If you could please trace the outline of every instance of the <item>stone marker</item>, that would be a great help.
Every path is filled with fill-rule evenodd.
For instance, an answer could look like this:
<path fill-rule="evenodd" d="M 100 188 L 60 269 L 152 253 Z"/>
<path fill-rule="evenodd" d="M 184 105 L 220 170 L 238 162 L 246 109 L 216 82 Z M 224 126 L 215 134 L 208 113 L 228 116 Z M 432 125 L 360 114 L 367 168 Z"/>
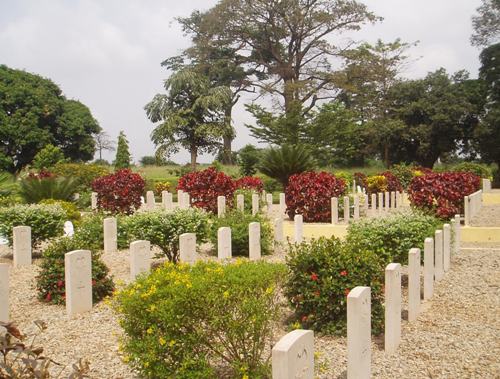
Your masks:
<path fill-rule="evenodd" d="M 271 192 L 270 194 L 267 194 L 266 197 L 267 211 L 268 215 L 270 215 L 272 211 L 273 200 L 273 196 Z"/>
<path fill-rule="evenodd" d="M 336 197 L 332 197 L 331 200 L 331 223 L 333 224 L 337 224 L 338 222 L 338 198 Z"/>
<path fill-rule="evenodd" d="M 87 312 L 92 310 L 92 279 L 91 252 L 88 250 L 76 250 L 65 254 L 65 281 L 66 303 L 66 310 L 69 317 L 79 313 Z"/>
<path fill-rule="evenodd" d="M 266 200 L 267 193 L 266 190 L 263 190 L 262 193 L 262 201 L 265 202 Z"/>
<path fill-rule="evenodd" d="M 155 207 L 155 199 L 154 192 L 152 191 L 147 191 L 146 194 L 146 205 L 148 209 L 154 209 Z"/>
<path fill-rule="evenodd" d="M 217 234 L 218 258 L 219 259 L 231 259 L 232 255 L 232 248 L 231 227 L 219 227 Z"/>
<path fill-rule="evenodd" d="M 286 211 L 286 206 L 285 193 L 280 193 L 279 196 L 279 204 L 281 217 L 283 217 L 285 215 Z"/>
<path fill-rule="evenodd" d="M 190 208 L 191 205 L 190 200 L 190 194 L 187 192 L 183 192 L 182 197 L 183 198 L 182 203 L 182 209 L 186 209 Z"/>
<path fill-rule="evenodd" d="M 436 230 L 435 234 L 434 243 L 434 268 L 435 266 L 434 272 L 435 280 L 440 281 L 443 277 L 444 273 L 443 262 L 443 230 Z"/>
<path fill-rule="evenodd" d="M 470 203 L 469 196 L 465 196 L 464 199 L 464 224 L 465 226 L 469 226 L 470 224 Z"/>
<path fill-rule="evenodd" d="M 92 210 L 96 210 L 98 205 L 98 194 L 96 192 L 92 192 L 91 195 L 91 208 Z"/>
<path fill-rule="evenodd" d="M 171 211 L 173 208 L 173 194 L 167 191 L 162 191 L 162 204 L 165 210 L 167 211 Z"/>
<path fill-rule="evenodd" d="M 31 265 L 32 261 L 31 231 L 31 228 L 28 226 L 17 226 L 13 228 L 13 262 L 15 267 L 26 266 Z"/>
<path fill-rule="evenodd" d="M 72 222 L 70 221 L 66 221 L 64 224 L 63 230 L 64 232 L 64 236 L 68 237 L 72 237 L 74 234 L 74 227 Z"/>
<path fill-rule="evenodd" d="M 420 249 L 416 248 L 412 248 L 409 252 L 408 265 L 408 321 L 413 321 L 417 319 L 420 309 Z"/>
<path fill-rule="evenodd" d="M 9 321 L 9 273 L 10 265 L 7 263 L 0 263 L 0 321 L 7 322 Z"/>
<path fill-rule="evenodd" d="M 195 263 L 197 258 L 196 247 L 196 233 L 185 233 L 180 235 L 179 240 L 179 259 L 182 263 L 193 264 Z"/>
<path fill-rule="evenodd" d="M 461 228 L 461 224 L 460 215 L 456 214 L 458 215 L 455 215 L 455 239 L 454 252 L 455 254 L 459 253 L 460 248 Z"/>
<path fill-rule="evenodd" d="M 369 198 L 367 194 L 365 193 L 363 194 L 364 198 L 364 203 L 363 205 L 364 209 L 364 213 L 365 217 L 368 217 L 369 213 Z"/>
<path fill-rule="evenodd" d="M 297 213 L 294 217 L 294 240 L 296 244 L 298 244 L 302 243 L 303 239 L 303 216 Z"/>
<path fill-rule="evenodd" d="M 349 196 L 344 196 L 343 200 L 344 213 L 344 217 L 343 219 L 344 223 L 348 224 L 349 223 L 350 215 L 350 201 Z"/>
<path fill-rule="evenodd" d="M 177 192 L 177 206 L 180 208 L 182 208 L 182 204 L 184 199 L 183 198 L 183 192 L 184 194 L 183 190 L 178 189 Z"/>
<path fill-rule="evenodd" d="M 492 188 L 491 185 L 491 181 L 488 179 L 484 179 L 483 177 L 482 182 L 482 188 L 483 192 L 490 192 Z"/>
<path fill-rule="evenodd" d="M 242 194 L 238 194 L 236 198 L 237 200 L 237 209 L 242 212 L 244 212 L 244 195 Z"/>
<path fill-rule="evenodd" d="M 444 224 L 443 227 L 443 268 L 445 272 L 449 270 L 450 269 L 451 259 L 451 229 L 450 224 Z"/>
<path fill-rule="evenodd" d="M 106 253 L 117 252 L 117 222 L 116 218 L 112 217 L 108 217 L 103 220 L 104 236 L 104 252 Z"/>
<path fill-rule="evenodd" d="M 220 218 L 224 216 L 226 211 L 226 200 L 225 196 L 218 196 L 217 199 L 217 212 L 218 218 Z"/>
<path fill-rule="evenodd" d="M 354 220 L 358 220 L 360 215 L 359 208 L 359 197 L 360 196 L 356 195 L 354 197 L 354 217 L 353 215 Z"/>
<path fill-rule="evenodd" d="M 395 209 L 396 207 L 396 195 L 395 191 L 391 191 L 393 192 L 390 192 L 390 208 Z"/>
<path fill-rule="evenodd" d="M 371 193 L 371 215 L 374 216 L 376 215 L 377 211 L 377 195 L 373 193 L 372 195 Z"/>
<path fill-rule="evenodd" d="M 363 287 L 357 286 L 347 295 L 347 362 L 347 379 L 368 379 L 371 375 L 371 292 L 370 287 Z"/>
<path fill-rule="evenodd" d="M 252 196 L 252 215 L 256 215 L 259 211 L 259 195 L 255 193 L 253 193 Z"/>
<path fill-rule="evenodd" d="M 384 195 L 382 192 L 381 192 L 379 192 L 378 195 L 378 212 L 380 215 L 383 211 Z"/>
<path fill-rule="evenodd" d="M 142 196 L 140 197 L 141 205 L 142 206 L 146 204 L 144 196 Z"/>
<path fill-rule="evenodd" d="M 424 241 L 424 300 L 427 300 L 431 298 L 433 294 L 434 276 L 434 242 L 433 238 L 426 238 Z"/>
<path fill-rule="evenodd" d="M 150 272 L 151 266 L 151 245 L 149 241 L 143 240 L 139 240 L 131 243 L 130 246 L 130 269 L 131 279 L 133 282 L 138 275 L 145 272 Z"/>
<path fill-rule="evenodd" d="M 390 194 L 389 192 L 385 192 L 384 195 L 385 195 L 384 206 L 384 211 L 386 211 L 386 212 L 390 210 Z"/>
<path fill-rule="evenodd" d="M 395 352 L 400 344 L 401 334 L 401 292 L 401 265 L 398 263 L 390 263 L 385 270 L 385 334 L 384 332 L 385 342 L 384 346 L 386 353 L 391 354 Z"/>
<path fill-rule="evenodd" d="M 282 217 L 278 217 L 280 218 L 275 218 L 274 223 L 274 240 L 275 244 L 274 245 L 276 252 L 281 252 L 282 250 L 282 246 L 284 239 L 283 225 L 283 221 Z"/>
<path fill-rule="evenodd" d="M 314 379 L 314 334 L 312 330 L 305 330 L 297 329 L 287 334 L 279 340 L 272 350 L 272 379 Z"/>
<path fill-rule="evenodd" d="M 249 260 L 259 260 L 261 257 L 260 223 L 256 222 L 249 223 Z"/>

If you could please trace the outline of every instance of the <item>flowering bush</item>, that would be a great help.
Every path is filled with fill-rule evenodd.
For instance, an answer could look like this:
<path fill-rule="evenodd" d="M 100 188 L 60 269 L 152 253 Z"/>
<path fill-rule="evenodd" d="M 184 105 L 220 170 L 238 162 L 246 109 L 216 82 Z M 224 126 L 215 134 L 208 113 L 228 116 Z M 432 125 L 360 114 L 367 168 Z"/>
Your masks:
<path fill-rule="evenodd" d="M 366 189 L 368 194 L 383 192 L 386 192 L 388 189 L 388 184 L 387 179 L 385 176 L 381 175 L 375 175 L 367 177 L 366 181 L 367 185 Z"/>
<path fill-rule="evenodd" d="M 387 182 L 387 191 L 391 192 L 395 191 L 399 192 L 403 191 L 403 186 L 402 186 L 400 181 L 399 180 L 393 173 L 389 171 L 386 171 L 380 174 L 386 178 Z"/>
<path fill-rule="evenodd" d="M 235 184 L 237 189 L 242 189 L 253 190 L 260 193 L 263 191 L 264 184 L 260 178 L 251 176 L 246 176 L 237 180 Z"/>
<path fill-rule="evenodd" d="M 285 192 L 287 208 L 287 213 L 291 219 L 296 214 L 302 214 L 304 221 L 311 222 L 326 222 L 331 220 L 331 197 L 338 197 L 344 193 L 346 189 L 345 181 L 337 178 L 331 174 L 326 172 L 306 172 L 298 174 L 292 175 L 289 179 L 288 185 Z"/>
<path fill-rule="evenodd" d="M 449 219 L 454 215 L 463 212 L 464 197 L 480 189 L 481 178 L 473 173 L 463 172 L 447 172 L 443 173 L 432 173 L 416 177 L 411 181 L 408 192 L 411 204 L 416 207 L 433 213 L 438 217 L 444 219 Z"/>
<path fill-rule="evenodd" d="M 377 334 L 382 333 L 384 312 L 382 304 L 383 267 L 377 255 L 372 252 L 361 250 L 353 250 L 334 237 L 329 239 L 322 237 L 320 239 L 292 247 L 286 262 L 290 272 L 285 287 L 285 293 L 291 305 L 295 312 L 296 326 L 304 328 L 331 334 L 345 334 L 347 322 L 347 306 L 346 297 L 355 286 L 371 286 L 372 333 Z"/>
<path fill-rule="evenodd" d="M 161 195 L 163 191 L 169 191 L 171 187 L 170 184 L 171 183 L 166 181 L 164 182 L 159 182 L 155 184 L 154 191 L 155 195 Z"/>
<path fill-rule="evenodd" d="M 125 354 L 125 359 L 143 378 L 270 378 L 269 356 L 271 349 L 274 321 L 279 319 L 281 302 L 278 291 L 286 271 L 283 265 L 264 262 L 239 261 L 229 264 L 201 261 L 193 265 L 167 263 L 147 276 L 142 276 L 116 295 L 114 305 L 124 332 L 122 349 Z"/>
<path fill-rule="evenodd" d="M 235 184 L 232 178 L 222 172 L 218 171 L 213 167 L 201 171 L 191 172 L 186 174 L 180 178 L 177 188 L 189 193 L 192 205 L 213 213 L 217 213 L 217 196 L 226 196 L 226 205 L 231 207 L 235 188 Z"/>
<path fill-rule="evenodd" d="M 120 213 L 130 214 L 141 206 L 141 196 L 144 190 L 145 182 L 143 178 L 138 174 L 134 173 L 129 169 L 121 169 L 112 174 L 95 179 L 92 184 L 92 188 L 98 195 L 98 208 L 115 214 Z"/>

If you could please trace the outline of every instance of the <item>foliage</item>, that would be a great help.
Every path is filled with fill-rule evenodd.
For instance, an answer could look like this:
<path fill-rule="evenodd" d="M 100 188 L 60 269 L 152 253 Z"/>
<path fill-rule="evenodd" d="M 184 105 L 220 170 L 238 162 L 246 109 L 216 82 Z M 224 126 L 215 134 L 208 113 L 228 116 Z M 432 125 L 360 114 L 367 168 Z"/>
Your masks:
<path fill-rule="evenodd" d="M 344 180 L 337 178 L 331 174 L 326 172 L 305 172 L 300 174 L 295 174 L 290 177 L 288 185 L 285 192 L 285 196 L 287 208 L 286 212 L 291 219 L 297 214 L 301 214 L 305 222 L 329 222 L 331 219 L 331 197 L 340 197 L 346 190 L 346 184 Z"/>
<path fill-rule="evenodd" d="M 12 173 L 18 172 L 24 167 L 32 162 L 34 157 L 42 148 L 48 144 L 60 147 L 65 157 L 69 159 L 86 161 L 92 159 L 95 151 L 95 143 L 91 135 L 100 130 L 98 123 L 92 116 L 88 108 L 78 101 L 66 99 L 58 86 L 48 79 L 20 70 L 11 69 L 4 65 L 0 65 L 0 129 L 0 168 Z"/>
<path fill-rule="evenodd" d="M 81 216 L 80 212 L 75 204 L 73 203 L 61 200 L 48 199 L 44 199 L 38 204 L 49 204 L 47 205 L 54 204 L 59 205 L 64 211 L 66 214 L 66 220 L 72 221 L 73 224 L 77 224 L 81 220 Z"/>
<path fill-rule="evenodd" d="M 125 169 L 130 167 L 130 163 L 131 157 L 129 150 L 128 141 L 123 131 L 120 131 L 118 138 L 117 148 L 116 153 L 114 164 L 115 169 Z"/>
<path fill-rule="evenodd" d="M 380 174 L 380 175 L 385 177 L 387 182 L 387 191 L 391 192 L 395 191 L 396 192 L 400 192 L 404 189 L 403 188 L 398 178 L 390 171 L 385 171 Z"/>
<path fill-rule="evenodd" d="M 179 238 L 182 233 L 196 233 L 196 244 L 201 244 L 207 241 L 209 224 L 208 216 L 204 211 L 191 208 L 186 210 L 176 209 L 173 213 L 168 213 L 164 211 L 157 211 L 137 213 L 126 218 L 120 223 L 127 237 L 128 243 L 138 240 L 147 240 L 160 249 L 162 253 L 161 255 L 166 257 L 171 261 L 176 263 L 179 259 Z"/>
<path fill-rule="evenodd" d="M 0 353 L 2 357 L 0 367 L 0 377 L 4 379 L 41 379 L 60 378 L 60 375 L 52 376 L 51 364 L 57 364 L 54 360 L 46 356 L 42 347 L 35 346 L 35 341 L 40 334 L 47 329 L 47 325 L 41 320 L 36 320 L 34 323 L 38 329 L 38 333 L 34 334 L 30 343 L 26 342 L 27 337 L 20 332 L 13 322 L 4 322 L 0 321 L 0 328 L 6 331 L 0 335 Z M 88 378 L 89 368 L 88 362 L 81 359 L 77 363 L 72 365 L 72 371 L 67 378 L 71 379 L 79 379 Z"/>
<path fill-rule="evenodd" d="M 60 205 L 40 205 L 17 205 L 10 207 L 0 208 L 0 235 L 5 236 L 9 241 L 9 246 L 12 246 L 13 239 L 12 228 L 16 226 L 27 226 L 31 227 L 31 232 L 32 246 L 35 247 L 45 240 L 61 235 L 63 232 L 63 225 L 66 220 L 66 213 Z"/>
<path fill-rule="evenodd" d="M 246 189 L 236 189 L 234 193 L 234 201 L 236 205 L 236 199 L 238 195 L 243 195 L 244 197 L 244 212 L 249 213 L 253 212 L 252 211 L 252 197 L 255 192 L 254 190 Z M 263 209 L 264 204 L 264 200 L 263 202 L 262 196 L 259 196 L 259 210 Z"/>
<path fill-rule="evenodd" d="M 78 238 L 85 241 L 87 248 L 92 251 L 98 251 L 104 249 L 104 241 L 103 222 L 105 215 L 101 213 L 92 213 L 90 214 L 86 214 L 82 217 L 81 222 L 75 225 L 75 233 L 78 234 Z M 117 217 L 117 246 L 119 250 L 125 249 L 129 246 L 127 234 L 123 225 L 123 218 L 118 215 Z"/>
<path fill-rule="evenodd" d="M 235 184 L 231 178 L 222 172 L 217 171 L 214 167 L 210 167 L 202 171 L 192 172 L 182 176 L 179 180 L 177 188 L 189 193 L 192 206 L 200 208 L 213 213 L 217 213 L 217 196 L 226 196 L 226 205 L 231 207 L 235 188 Z"/>
<path fill-rule="evenodd" d="M 449 173 L 432 173 L 416 177 L 411 181 L 408 191 L 410 201 L 413 206 L 430 212 L 443 219 L 449 219 L 455 215 L 463 212 L 464 197 L 480 189 L 480 177 L 468 172 L 453 172 Z"/>
<path fill-rule="evenodd" d="M 156 195 L 161 195 L 163 191 L 170 191 L 171 185 L 170 187 L 170 182 L 166 181 L 162 182 L 159 182 L 155 184 L 154 191 Z"/>
<path fill-rule="evenodd" d="M 65 304 L 65 254 L 72 251 L 79 250 L 89 250 L 91 247 L 91 241 L 86 240 L 76 232 L 72 237 L 62 237 L 56 240 L 52 241 L 48 247 L 44 249 L 40 266 L 40 271 L 36 279 L 37 283 L 38 298 L 42 301 L 49 302 L 55 304 Z M 111 294 L 114 289 L 114 285 L 112 280 L 108 275 L 109 270 L 100 258 L 100 253 L 91 250 L 92 254 L 92 294 L 93 302 L 97 303 L 105 297 Z"/>
<path fill-rule="evenodd" d="M 233 256 L 249 256 L 249 224 L 252 222 L 260 222 L 260 233 L 261 253 L 264 255 L 273 253 L 273 231 L 268 219 L 260 214 L 253 215 L 236 210 L 233 210 L 225 213 L 224 217 L 214 219 L 210 227 L 209 238 L 213 246 L 217 247 L 217 232 L 220 227 L 231 227 L 232 253 Z"/>
<path fill-rule="evenodd" d="M 240 167 L 240 173 L 245 176 L 250 176 L 254 175 L 257 171 L 257 165 L 260 159 L 261 154 L 261 150 L 250 144 L 248 144 L 239 150 L 237 160 L 238 164 Z"/>
<path fill-rule="evenodd" d="M 67 178 L 51 176 L 52 177 L 38 178 L 26 177 L 19 182 L 19 194 L 26 203 L 37 203 L 45 199 L 50 199 L 68 201 L 72 201 L 76 192 L 77 182 L 71 178 Z"/>
<path fill-rule="evenodd" d="M 378 256 L 370 250 L 353 250 L 334 237 L 328 239 L 322 238 L 298 245 L 291 245 L 287 263 L 290 272 L 285 287 L 285 294 L 295 313 L 294 317 L 302 328 L 318 331 L 329 334 L 345 335 L 347 327 L 347 296 L 350 291 L 357 286 L 371 286 L 372 333 L 379 334 L 383 331 L 383 324 L 384 312 L 382 304 L 383 278 L 383 267 Z"/>
<path fill-rule="evenodd" d="M 410 183 L 414 176 L 414 172 L 415 168 L 413 165 L 408 165 L 404 163 L 399 163 L 401 164 L 396 164 L 391 167 L 390 172 L 397 178 L 401 185 L 403 189 L 407 189 Z"/>
<path fill-rule="evenodd" d="M 262 181 L 259 177 L 247 176 L 246 176 L 237 180 L 235 183 L 237 189 L 244 189 L 256 191 L 256 192 L 261 193 L 263 190 L 264 185 Z"/>
<path fill-rule="evenodd" d="M 469 172 L 474 174 L 480 177 L 481 178 L 490 178 L 492 174 L 492 173 L 488 166 L 484 164 L 475 163 L 471 162 L 463 162 L 461 163 L 456 165 L 451 168 L 451 171 L 456 172 Z"/>
<path fill-rule="evenodd" d="M 349 172 L 345 171 L 335 171 L 334 174 L 334 176 L 340 179 L 342 179 L 346 182 L 346 186 L 348 183 L 352 183 L 352 182 L 354 178 L 354 175 Z"/>
<path fill-rule="evenodd" d="M 109 174 L 109 169 L 101 165 L 95 164 L 73 163 L 57 163 L 51 170 L 55 175 L 74 179 L 77 185 L 77 192 L 88 192 L 91 188 L 92 182 L 97 178 Z"/>
<path fill-rule="evenodd" d="M 129 169 L 122 169 L 111 174 L 95 179 L 92 184 L 92 188 L 98 195 L 98 200 L 97 204 L 98 208 L 113 213 L 111 214 L 123 213 L 128 214 L 132 213 L 141 206 L 141 202 L 140 198 L 144 191 L 145 181 L 139 174 L 134 173 Z"/>
<path fill-rule="evenodd" d="M 346 242 L 353 251 L 369 251 L 374 253 L 380 258 L 381 263 L 385 265 L 392 262 L 396 262 L 404 265 L 408 263 L 408 253 L 411 248 L 419 248 L 423 249 L 424 240 L 428 237 L 433 237 L 436 229 L 440 228 L 442 222 L 434 217 L 420 212 L 400 212 L 383 218 L 367 219 L 362 220 L 349 224 Z"/>
<path fill-rule="evenodd" d="M 264 174 L 272 178 L 277 180 L 285 187 L 287 186 L 289 177 L 295 174 L 307 171 L 312 171 L 316 167 L 316 163 L 307 149 L 301 145 L 284 145 L 279 148 L 272 148 L 264 152 L 259 165 L 259 170 Z"/>
<path fill-rule="evenodd" d="M 500 35 L 500 2 L 497 0 L 482 0 L 481 6 L 477 8 L 478 14 L 472 17 L 472 24 L 474 32 L 470 39 L 473 46 L 487 46 L 492 43 L 498 42 Z"/>
<path fill-rule="evenodd" d="M 8 206 L 13 205 L 18 202 L 17 195 L 17 190 L 18 186 L 15 181 L 15 177 L 9 173 L 5 172 L 0 172 L 0 206 Z"/>
<path fill-rule="evenodd" d="M 368 188 L 367 187 L 367 175 L 363 173 L 359 172 L 355 172 L 353 175 L 353 179 L 355 180 L 357 186 L 359 186 L 364 189 Z"/>
<path fill-rule="evenodd" d="M 32 165 L 34 168 L 39 170 L 43 169 L 47 169 L 51 168 L 60 162 L 64 162 L 65 158 L 63 153 L 61 149 L 51 144 L 48 144 L 36 154 L 33 160 Z"/>
<path fill-rule="evenodd" d="M 265 354 L 270 354 L 274 322 L 279 317 L 280 305 L 278 290 L 285 272 L 284 266 L 263 262 L 238 261 L 233 264 L 221 264 L 201 261 L 192 266 L 167 263 L 148 276 L 143 276 L 116 295 L 115 304 L 125 334 L 123 347 L 128 363 L 145 378 L 162 378 L 173 377 L 181 379 L 193 378 L 213 379 L 226 376 L 220 371 L 224 371 L 231 377 L 260 378 L 269 376 L 270 370 Z"/>
<path fill-rule="evenodd" d="M 388 189 L 388 184 L 387 179 L 385 176 L 381 175 L 373 175 L 375 176 L 371 176 L 367 177 L 366 181 L 367 185 L 367 193 L 370 194 L 375 194 L 381 192 L 386 192 Z"/>
<path fill-rule="evenodd" d="M 143 156 L 139 161 L 139 162 L 142 166 L 146 166 L 157 165 L 157 160 L 155 156 Z"/>

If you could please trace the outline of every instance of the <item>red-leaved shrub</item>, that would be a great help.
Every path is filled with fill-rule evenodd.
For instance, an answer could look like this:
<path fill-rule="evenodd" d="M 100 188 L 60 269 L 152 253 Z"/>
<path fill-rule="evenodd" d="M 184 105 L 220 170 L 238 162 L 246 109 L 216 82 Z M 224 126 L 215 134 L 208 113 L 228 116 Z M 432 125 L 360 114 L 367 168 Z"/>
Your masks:
<path fill-rule="evenodd" d="M 145 182 L 143 178 L 138 174 L 133 172 L 129 169 L 121 169 L 112 174 L 95 179 L 92 183 L 92 188 L 98 195 L 98 208 L 115 214 L 120 213 L 130 214 L 141 206 L 141 196 L 144 190 Z"/>
<path fill-rule="evenodd" d="M 189 193 L 190 197 L 191 205 L 215 213 L 217 212 L 217 196 L 226 196 L 226 205 L 231 207 L 236 186 L 232 178 L 212 167 L 209 168 L 202 171 L 191 172 L 182 176 L 179 180 L 177 188 Z"/>
<path fill-rule="evenodd" d="M 290 177 L 285 192 L 287 208 L 287 213 L 291 219 L 296 214 L 302 214 L 304 221 L 311 222 L 327 222 L 331 220 L 331 197 L 338 197 L 344 193 L 346 189 L 346 184 L 344 180 L 340 179 L 329 173 L 325 172 L 302 172 L 304 173 L 295 174 Z"/>
<path fill-rule="evenodd" d="M 391 172 L 390 171 L 386 171 L 380 174 L 380 175 L 385 177 L 387 180 L 387 191 L 390 192 L 396 191 L 397 192 L 401 192 L 403 191 L 403 187 L 401 183 L 397 177 Z"/>
<path fill-rule="evenodd" d="M 480 179 L 477 175 L 466 172 L 446 172 L 444 173 L 431 173 L 413 178 L 408 189 L 409 198 L 412 205 L 418 208 L 434 212 L 436 216 L 447 220 L 456 214 L 463 213 L 464 196 L 467 196 L 480 189 Z"/>
<path fill-rule="evenodd" d="M 241 189 L 252 190 L 256 191 L 260 193 L 263 189 L 263 183 L 261 179 L 257 177 L 250 176 L 246 176 L 237 180 L 235 184 L 237 189 Z"/>

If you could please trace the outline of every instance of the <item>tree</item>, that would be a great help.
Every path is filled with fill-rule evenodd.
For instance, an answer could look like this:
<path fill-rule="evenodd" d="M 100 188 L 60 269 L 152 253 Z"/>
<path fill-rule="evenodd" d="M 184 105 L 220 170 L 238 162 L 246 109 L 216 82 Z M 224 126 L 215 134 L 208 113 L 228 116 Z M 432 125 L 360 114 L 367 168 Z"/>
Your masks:
<path fill-rule="evenodd" d="M 64 155 L 60 148 L 56 147 L 52 144 L 48 144 L 41 150 L 36 154 L 32 163 L 34 168 L 40 170 L 44 169 L 48 169 L 56 165 L 57 163 L 66 161 Z"/>
<path fill-rule="evenodd" d="M 261 150 L 250 144 L 248 144 L 238 151 L 238 163 L 240 167 L 240 171 L 241 175 L 246 176 L 253 176 L 257 171 L 257 164 L 259 163 L 261 152 Z"/>
<path fill-rule="evenodd" d="M 166 95 L 158 94 L 145 107 L 148 118 L 153 122 L 160 122 L 154 129 L 151 135 L 152 140 L 158 148 L 157 156 L 167 157 L 176 152 L 182 147 L 190 151 L 192 168 L 195 170 L 198 153 L 203 152 L 213 153 L 221 146 L 220 141 L 230 127 L 226 122 L 224 114 L 225 108 L 231 100 L 231 92 L 227 86 L 212 87 L 207 77 L 188 69 L 183 69 L 173 73 L 165 82 Z"/>
<path fill-rule="evenodd" d="M 0 168 L 13 173 L 18 171 L 31 162 L 37 153 L 49 143 L 60 148 L 66 158 L 77 161 L 87 161 L 93 158 L 95 150 L 95 143 L 91 135 L 98 132 L 100 128 L 87 107 L 78 101 L 65 99 L 59 87 L 50 80 L 21 70 L 12 69 L 0 64 Z"/>
<path fill-rule="evenodd" d="M 157 165 L 157 160 L 155 156 L 143 156 L 139 161 L 142 166 L 152 166 Z"/>
<path fill-rule="evenodd" d="M 472 21 L 474 32 L 470 39 L 473 46 L 486 46 L 497 43 L 499 42 L 500 34 L 500 0 L 483 0 L 482 5 L 477 8 L 478 15 L 472 16 Z"/>
<path fill-rule="evenodd" d="M 121 169 L 130 167 L 130 162 L 131 158 L 129 150 L 128 141 L 123 131 L 120 131 L 118 138 L 118 140 L 115 160 L 114 163 L 115 169 Z"/>
<path fill-rule="evenodd" d="M 100 131 L 94 135 L 95 145 L 96 143 L 96 148 L 99 152 L 99 159 L 101 162 L 102 158 L 102 151 L 105 150 L 109 151 L 113 151 L 115 150 L 114 145 L 115 144 L 111 139 L 110 141 L 110 136 L 104 131 Z"/>

